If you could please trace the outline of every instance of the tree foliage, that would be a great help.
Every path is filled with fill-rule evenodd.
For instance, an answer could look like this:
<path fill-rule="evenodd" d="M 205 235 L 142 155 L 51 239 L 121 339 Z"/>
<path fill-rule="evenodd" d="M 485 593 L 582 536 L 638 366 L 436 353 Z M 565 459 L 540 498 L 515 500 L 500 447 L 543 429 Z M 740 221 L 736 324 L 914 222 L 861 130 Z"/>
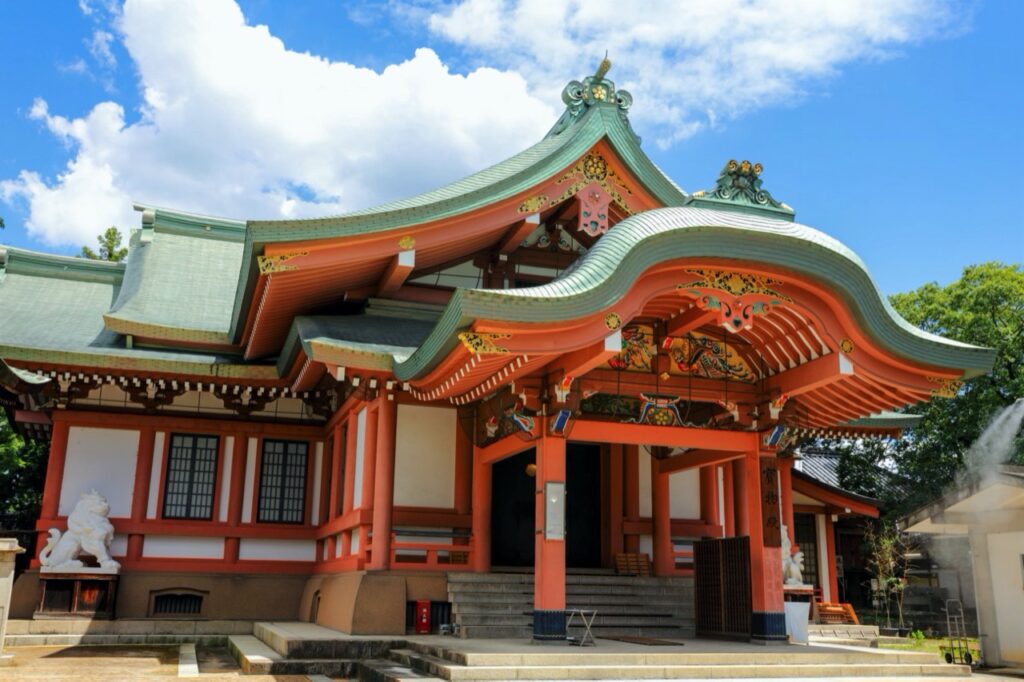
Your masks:
<path fill-rule="evenodd" d="M 97 240 L 99 247 L 98 253 L 87 246 L 83 246 L 81 254 L 82 257 L 93 260 L 102 260 L 114 262 L 120 262 L 128 255 L 128 247 L 121 247 L 123 236 L 116 226 L 111 226 L 102 235 L 98 235 Z"/>
<path fill-rule="evenodd" d="M 6 412 L 0 408 L 0 514 L 17 516 L 29 522 L 38 516 L 45 474 L 46 446 L 36 441 L 27 441 L 15 432 L 8 421 Z"/>
<path fill-rule="evenodd" d="M 865 441 L 849 442 L 837 445 L 843 453 L 840 466 L 840 482 L 854 490 L 883 500 L 893 496 L 872 483 L 864 471 L 876 466 L 887 468 L 907 479 L 906 493 L 891 501 L 890 513 L 903 514 L 936 498 L 955 481 L 958 473 L 963 469 L 967 450 L 998 411 L 1024 396 L 1024 271 L 1021 266 L 991 262 L 967 267 L 960 279 L 946 286 L 930 283 L 912 291 L 890 297 L 894 308 L 906 319 L 923 330 L 966 343 L 993 348 L 997 353 L 993 372 L 967 381 L 954 399 L 939 398 L 908 408 L 908 412 L 923 416 L 920 425 L 910 430 L 902 441 L 876 442 Z M 1016 444 L 1015 462 L 1024 458 L 1024 443 L 1019 437 Z"/>

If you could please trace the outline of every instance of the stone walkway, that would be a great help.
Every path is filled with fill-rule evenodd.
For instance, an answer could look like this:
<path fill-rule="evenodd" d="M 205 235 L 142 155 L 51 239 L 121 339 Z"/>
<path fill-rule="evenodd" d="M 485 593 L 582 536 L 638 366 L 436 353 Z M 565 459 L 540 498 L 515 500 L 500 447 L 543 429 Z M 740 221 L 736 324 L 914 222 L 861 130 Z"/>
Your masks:
<path fill-rule="evenodd" d="M 14 655 L 12 662 L 0 668 L 0 680 L 8 681 L 25 680 L 44 680 L 58 682 L 114 682 L 144 680 L 178 679 L 180 646 L 113 645 L 109 646 L 83 646 L 61 647 L 35 646 L 6 648 L 5 653 Z M 307 682 L 307 676 L 245 676 L 226 648 L 196 647 L 196 657 L 198 661 L 199 676 L 192 679 L 214 682 L 239 682 L 275 680 L 281 682 Z"/>

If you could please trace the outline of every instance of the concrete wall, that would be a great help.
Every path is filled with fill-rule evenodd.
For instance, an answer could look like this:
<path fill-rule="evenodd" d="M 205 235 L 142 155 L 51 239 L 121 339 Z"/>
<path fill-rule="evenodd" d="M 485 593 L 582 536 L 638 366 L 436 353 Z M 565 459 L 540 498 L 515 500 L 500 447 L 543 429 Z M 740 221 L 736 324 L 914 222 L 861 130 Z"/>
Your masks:
<path fill-rule="evenodd" d="M 1010 532 L 1008 533 L 992 533 L 987 536 L 989 567 L 995 598 L 995 614 L 998 631 L 1000 653 L 1003 663 L 1024 664 L 1024 532 Z M 979 609 L 985 606 L 979 603 Z"/>
<path fill-rule="evenodd" d="M 126 571 L 120 577 L 115 614 L 117 618 L 147 618 L 149 614 L 152 593 L 167 590 L 191 590 L 203 594 L 203 604 L 200 619 L 215 619 L 294 620 L 305 615 L 299 613 L 298 608 L 307 579 L 307 575 L 269 574 L 210 574 L 194 572 L 150 572 Z M 10 615 L 15 618 L 31 618 L 39 598 L 38 570 L 30 570 L 18 577 Z"/>
<path fill-rule="evenodd" d="M 457 411 L 452 409 L 406 405 L 398 405 L 397 417 L 394 505 L 408 506 L 450 508 L 454 506 L 455 453 L 455 440 L 457 425 Z"/>

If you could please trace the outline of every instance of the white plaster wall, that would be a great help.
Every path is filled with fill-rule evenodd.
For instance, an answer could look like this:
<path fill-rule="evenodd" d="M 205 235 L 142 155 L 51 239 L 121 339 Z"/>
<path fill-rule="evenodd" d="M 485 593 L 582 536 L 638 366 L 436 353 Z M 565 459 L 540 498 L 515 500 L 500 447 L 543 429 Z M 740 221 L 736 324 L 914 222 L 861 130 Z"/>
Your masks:
<path fill-rule="evenodd" d="M 222 456 L 220 496 L 220 505 L 218 517 L 220 522 L 227 522 L 230 504 L 233 457 L 235 436 L 227 436 L 224 440 Z"/>
<path fill-rule="evenodd" d="M 639 513 L 641 517 L 651 517 L 652 513 L 651 484 L 651 473 L 652 459 L 646 447 L 640 445 L 638 457 L 639 499 Z"/>
<path fill-rule="evenodd" d="M 816 514 L 816 533 L 819 568 L 819 582 L 821 586 L 823 601 L 828 602 L 834 601 L 830 589 L 830 584 L 832 568 L 829 562 L 827 543 L 828 534 L 827 531 L 826 518 L 824 514 Z"/>
<path fill-rule="evenodd" d="M 109 547 L 109 552 L 112 557 L 125 557 L 127 554 L 127 544 L 128 536 L 125 534 L 115 533 Z"/>
<path fill-rule="evenodd" d="M 669 475 L 670 503 L 670 513 L 672 519 L 700 519 L 700 468 L 694 468 L 673 473 Z"/>
<path fill-rule="evenodd" d="M 144 538 L 142 557 L 163 558 L 187 558 L 220 559 L 224 557 L 224 537 L 199 537 L 177 536 L 148 535 Z"/>
<path fill-rule="evenodd" d="M 356 446 L 354 472 L 353 476 L 354 480 L 353 489 L 353 509 L 361 507 L 362 503 L 362 494 L 364 463 L 364 457 L 366 453 L 365 442 L 367 414 L 365 407 L 357 414 L 356 421 Z"/>
<path fill-rule="evenodd" d="M 163 432 L 156 432 L 154 439 L 153 461 L 150 478 L 149 491 L 146 517 L 154 520 L 157 516 L 159 501 L 159 488 L 164 464 L 163 462 L 165 439 L 166 434 Z"/>
<path fill-rule="evenodd" d="M 1024 557 L 1024 531 L 1010 533 L 994 533 L 987 536 L 989 559 L 989 568 L 996 597 L 995 609 L 1000 651 L 1004 663 L 1024 663 Z"/>
<path fill-rule="evenodd" d="M 106 429 L 79 427 L 70 427 L 59 505 L 59 515 L 68 515 L 80 499 L 81 494 L 95 490 L 105 497 L 110 505 L 110 517 L 130 517 L 137 455 L 140 436 L 138 430 Z"/>
<path fill-rule="evenodd" d="M 298 540 L 247 538 L 241 538 L 239 545 L 239 560 L 274 560 L 297 561 L 314 561 L 316 557 L 316 543 L 312 540 Z"/>
<path fill-rule="evenodd" d="M 640 553 L 647 554 L 648 558 L 653 558 L 653 539 L 651 535 L 641 535 L 639 538 L 638 548 Z"/>
<path fill-rule="evenodd" d="M 350 543 L 349 554 L 351 555 L 358 554 L 360 550 L 361 536 L 360 532 L 353 531 L 350 537 Z"/>
<path fill-rule="evenodd" d="M 394 505 L 449 508 L 454 507 L 455 442 L 457 423 L 457 410 L 451 409 L 399 404 L 397 415 Z"/>

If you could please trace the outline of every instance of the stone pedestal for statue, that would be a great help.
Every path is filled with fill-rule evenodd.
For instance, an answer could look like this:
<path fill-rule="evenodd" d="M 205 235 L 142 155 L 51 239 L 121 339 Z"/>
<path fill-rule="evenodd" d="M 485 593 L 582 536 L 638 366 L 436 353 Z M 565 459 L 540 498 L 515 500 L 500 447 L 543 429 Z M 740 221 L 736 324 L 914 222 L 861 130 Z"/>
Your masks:
<path fill-rule="evenodd" d="M 69 573 L 45 572 L 39 573 L 40 589 L 40 598 L 37 609 L 33 617 L 37 619 L 78 617 L 103 620 L 113 619 L 119 575 L 115 574 L 94 572 Z"/>
<path fill-rule="evenodd" d="M 14 578 L 15 560 L 17 555 L 26 551 L 21 548 L 16 540 L 9 538 L 0 538 L 0 666 L 9 661 L 13 657 L 4 654 L 4 644 Z"/>
<path fill-rule="evenodd" d="M 50 528 L 47 544 L 40 553 L 40 597 L 34 618 L 79 617 L 113 619 L 120 564 L 110 557 L 109 548 L 114 532 L 113 526 L 108 519 L 109 505 L 101 495 L 93 491 L 83 494 L 68 518 L 68 528 L 63 534 L 56 528 Z M 90 565 L 79 559 L 83 555 L 90 555 L 95 561 L 95 565 Z"/>

